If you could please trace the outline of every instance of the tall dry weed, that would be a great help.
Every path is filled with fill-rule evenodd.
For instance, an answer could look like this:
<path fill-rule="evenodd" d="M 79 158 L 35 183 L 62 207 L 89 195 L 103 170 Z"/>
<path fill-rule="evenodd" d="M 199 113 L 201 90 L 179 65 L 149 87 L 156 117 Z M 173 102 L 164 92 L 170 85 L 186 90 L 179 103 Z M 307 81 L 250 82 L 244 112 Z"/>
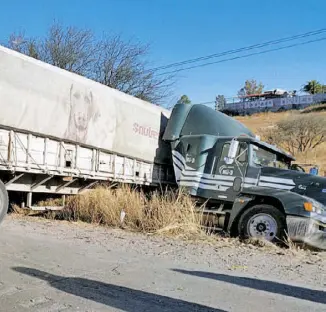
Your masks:
<path fill-rule="evenodd" d="M 167 232 L 175 234 L 193 233 L 197 233 L 201 232 L 201 217 L 196 211 L 195 205 L 191 199 L 181 191 L 177 192 L 166 192 L 163 194 L 156 192 L 150 194 L 146 194 L 141 191 L 134 190 L 126 186 L 116 189 L 100 187 L 81 195 L 70 197 L 67 201 L 67 206 L 61 211 L 55 215 L 58 218 L 71 221 L 79 221 L 116 227 L 121 226 L 126 227 L 131 230 L 148 233 L 161 232 Z M 54 217 L 52 212 L 51 217 Z"/>

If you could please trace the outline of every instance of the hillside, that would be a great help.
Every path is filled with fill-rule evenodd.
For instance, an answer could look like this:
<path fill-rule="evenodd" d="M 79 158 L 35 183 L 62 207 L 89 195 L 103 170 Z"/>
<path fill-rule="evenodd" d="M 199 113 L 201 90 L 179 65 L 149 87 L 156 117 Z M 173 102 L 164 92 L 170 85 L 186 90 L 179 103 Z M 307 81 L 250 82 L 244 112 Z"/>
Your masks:
<path fill-rule="evenodd" d="M 270 126 L 274 124 L 280 120 L 286 118 L 291 114 L 299 112 L 294 112 L 288 111 L 290 112 L 274 113 L 263 113 L 250 116 L 240 117 L 236 117 L 236 119 L 243 123 L 248 127 L 255 133 L 259 135 L 258 129 L 264 128 Z M 303 164 L 315 164 L 319 166 L 319 175 L 326 175 L 326 142 L 315 149 L 303 154 L 299 155 L 295 155 L 296 159 L 297 159 L 296 163 Z M 317 113 L 325 117 L 325 123 L 326 121 L 326 111 L 322 111 Z"/>

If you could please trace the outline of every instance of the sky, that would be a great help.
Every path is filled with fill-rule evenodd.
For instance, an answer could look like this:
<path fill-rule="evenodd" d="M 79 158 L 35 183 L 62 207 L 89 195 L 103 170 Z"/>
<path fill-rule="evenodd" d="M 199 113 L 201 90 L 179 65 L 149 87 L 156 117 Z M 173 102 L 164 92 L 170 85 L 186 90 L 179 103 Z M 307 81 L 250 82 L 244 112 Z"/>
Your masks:
<path fill-rule="evenodd" d="M 326 0 L 303 1 L 299 0 L 275 0 L 271 1 L 255 0 L 94 0 L 56 0 L 52 1 L 38 0 L 13 0 L 9 1 L 1 1 L 0 20 L 0 42 L 5 41 L 11 33 L 24 30 L 27 36 L 43 36 L 54 19 L 66 25 L 90 28 L 99 36 L 104 32 L 121 34 L 126 39 L 133 37 L 140 41 L 151 45 L 151 61 L 154 67 L 248 46 L 320 29 L 326 27 Z M 235 96 L 247 78 L 263 82 L 265 89 L 279 88 L 289 90 L 299 90 L 306 81 L 313 79 L 326 83 L 326 40 L 311 44 L 254 56 L 181 72 L 177 74 L 172 101 L 185 94 L 195 103 L 214 101 L 217 94 L 222 94 L 228 97 Z M 304 39 L 308 40 L 326 37 L 326 34 Z M 210 61 L 221 60 L 221 57 Z"/>

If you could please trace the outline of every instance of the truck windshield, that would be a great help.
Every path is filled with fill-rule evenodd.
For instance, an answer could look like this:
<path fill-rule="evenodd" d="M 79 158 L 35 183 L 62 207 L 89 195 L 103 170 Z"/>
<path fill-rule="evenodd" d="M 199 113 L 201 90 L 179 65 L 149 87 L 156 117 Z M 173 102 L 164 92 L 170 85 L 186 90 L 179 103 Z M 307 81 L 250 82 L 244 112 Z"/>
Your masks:
<path fill-rule="evenodd" d="M 278 157 L 278 155 L 267 150 L 262 148 L 255 145 L 252 145 L 252 160 L 253 164 L 257 166 L 268 167 L 274 167 L 278 168 L 287 169 L 289 168 L 289 164 L 283 160 Z"/>

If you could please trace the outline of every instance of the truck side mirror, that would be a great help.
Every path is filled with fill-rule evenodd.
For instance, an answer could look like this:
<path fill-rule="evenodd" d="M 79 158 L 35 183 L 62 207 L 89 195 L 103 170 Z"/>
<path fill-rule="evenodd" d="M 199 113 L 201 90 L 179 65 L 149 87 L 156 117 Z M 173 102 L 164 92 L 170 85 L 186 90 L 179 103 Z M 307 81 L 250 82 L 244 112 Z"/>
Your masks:
<path fill-rule="evenodd" d="M 228 155 L 225 160 L 226 164 L 228 164 L 229 165 L 234 163 L 237 153 L 239 145 L 239 141 L 238 141 L 235 139 L 234 138 L 231 142 L 229 150 Z"/>

